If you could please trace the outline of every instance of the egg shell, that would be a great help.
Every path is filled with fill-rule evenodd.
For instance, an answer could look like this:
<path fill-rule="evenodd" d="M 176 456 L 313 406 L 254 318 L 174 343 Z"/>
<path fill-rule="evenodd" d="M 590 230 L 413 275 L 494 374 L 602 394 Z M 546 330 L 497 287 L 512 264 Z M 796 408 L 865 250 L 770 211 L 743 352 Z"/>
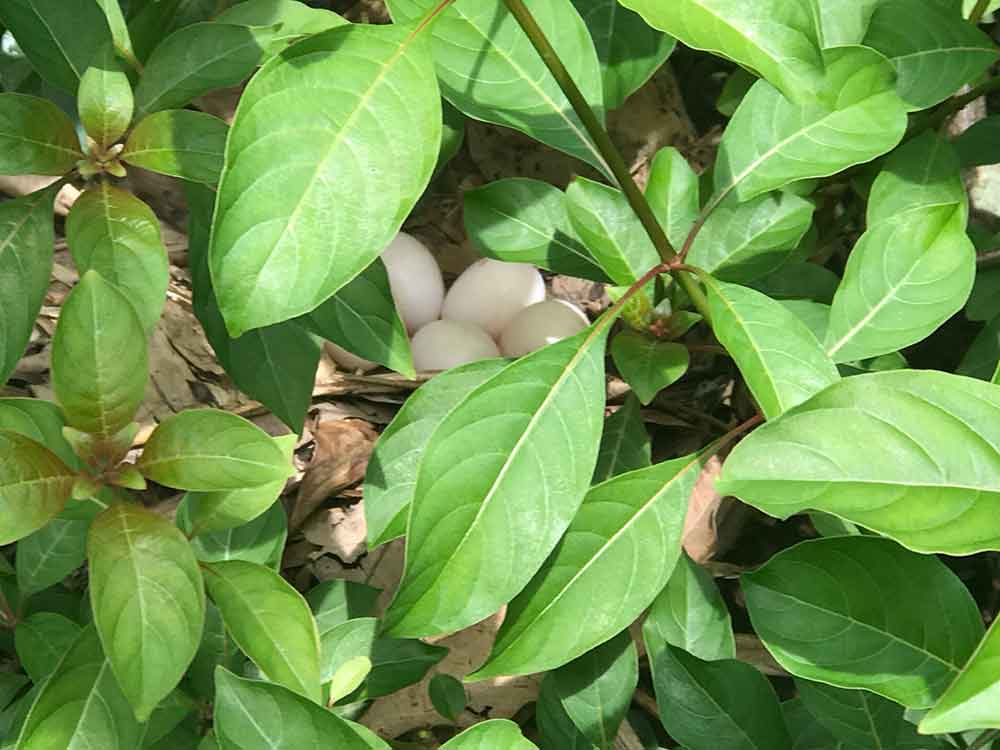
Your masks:
<path fill-rule="evenodd" d="M 410 333 L 439 318 L 445 292 L 441 271 L 433 255 L 419 239 L 401 231 L 386 248 L 381 256 L 387 270 L 391 292 L 400 316 Z"/>
<path fill-rule="evenodd" d="M 358 371 L 367 372 L 378 367 L 377 363 L 366 360 L 353 354 L 339 346 L 331 342 L 326 342 L 325 346 L 327 353 L 342 370 L 350 372 L 356 372 Z"/>
<path fill-rule="evenodd" d="M 500 348 L 504 356 L 519 357 L 578 333 L 589 325 L 589 321 L 584 313 L 571 303 L 554 299 L 541 302 L 524 309 L 506 327 L 500 337 Z"/>
<path fill-rule="evenodd" d="M 441 314 L 441 318 L 474 324 L 496 338 L 519 312 L 530 305 L 540 302 L 546 297 L 544 279 L 533 265 L 521 263 L 510 263 L 488 259 L 483 259 L 474 263 L 457 278 L 445 297 Z"/>
<path fill-rule="evenodd" d="M 419 330 L 411 339 L 411 348 L 415 368 L 420 372 L 445 370 L 475 361 L 499 356 L 499 351 L 493 339 L 481 329 L 471 324 L 458 321 L 441 320 L 430 323 Z"/>

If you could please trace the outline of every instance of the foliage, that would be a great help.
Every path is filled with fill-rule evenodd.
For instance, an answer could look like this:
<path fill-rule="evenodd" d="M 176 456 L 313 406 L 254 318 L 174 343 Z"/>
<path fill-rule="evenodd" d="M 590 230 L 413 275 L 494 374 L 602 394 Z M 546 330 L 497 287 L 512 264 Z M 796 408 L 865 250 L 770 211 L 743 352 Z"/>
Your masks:
<path fill-rule="evenodd" d="M 972 210 L 961 170 L 1000 162 L 995 116 L 952 139 L 945 125 L 967 102 L 997 89 L 997 46 L 980 27 L 989 3 L 951 0 L 547 0 L 386 0 L 392 24 L 357 23 L 297 0 L 4 0 L 0 5 L 0 175 L 49 175 L 56 183 L 0 206 L 0 383 L 7 382 L 29 344 L 53 269 L 53 201 L 65 183 L 84 187 L 65 222 L 66 244 L 81 278 L 62 304 L 50 351 L 53 402 L 0 397 L 0 545 L 0 677 L 0 748 L 283 750 L 432 746 L 380 737 L 355 722 L 370 701 L 421 682 L 444 723 L 468 725 L 466 683 L 545 671 L 534 715 L 440 730 L 433 747 L 611 750 L 638 688 L 652 684 L 662 728 L 652 742 L 698 750 L 987 747 L 1000 732 L 1000 639 L 959 573 L 963 565 L 994 565 L 1000 542 L 1000 310 L 993 235 Z M 137 441 L 154 336 L 170 282 L 170 261 L 156 212 L 120 181 L 134 167 L 182 180 L 188 203 L 193 308 L 231 380 L 301 434 L 324 339 L 411 379 L 417 374 L 382 254 L 455 150 L 466 118 L 506 126 L 572 159 L 579 176 L 560 186 L 521 174 L 464 191 L 464 228 L 482 255 L 605 284 L 614 303 L 584 329 L 517 359 L 480 360 L 434 376 L 409 398 L 380 437 L 363 481 L 370 549 L 406 538 L 405 571 L 391 604 L 381 608 L 374 588 L 339 580 L 301 591 L 281 574 L 289 525 L 280 498 L 292 474 L 296 436 L 274 437 L 235 413 L 204 409 L 174 414 Z M 730 73 L 718 106 L 726 121 L 714 161 L 701 176 L 674 147 L 654 154 L 643 193 L 604 128 L 604 121 L 663 66 L 677 46 Z M 681 549 L 690 499 L 715 460 L 725 462 L 716 489 L 799 531 L 742 567 L 738 597 Z M 700 444 L 666 453 L 654 448 L 641 409 L 690 392 L 705 353 L 736 382 Z M 507 612 L 488 657 L 468 675 L 440 672 L 447 648 L 420 640 L 468 628 L 505 607 Z M 741 652 L 733 621 L 761 642 L 785 678 L 770 680 Z M 242 85 L 232 124 L 200 110 L 201 96 Z M 147 487 L 185 492 L 173 522 L 151 504 Z M 968 351 L 955 351 L 947 330 L 962 312 L 978 334 Z M 608 374 L 618 374 L 633 394 L 606 416 Z M 74 601 L 62 582 L 86 566 L 86 599 Z M 642 618 L 643 661 L 628 628 Z"/>

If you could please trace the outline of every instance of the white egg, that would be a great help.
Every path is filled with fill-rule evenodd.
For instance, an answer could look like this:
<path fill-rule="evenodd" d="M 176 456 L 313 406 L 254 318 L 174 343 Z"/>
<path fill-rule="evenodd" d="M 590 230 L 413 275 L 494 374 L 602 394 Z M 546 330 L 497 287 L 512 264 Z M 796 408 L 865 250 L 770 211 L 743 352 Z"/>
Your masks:
<path fill-rule="evenodd" d="M 554 299 L 541 302 L 524 309 L 506 327 L 500 337 L 500 347 L 503 354 L 510 357 L 518 357 L 578 333 L 589 325 L 589 321 L 583 312 L 570 303 Z"/>
<path fill-rule="evenodd" d="M 328 354 L 336 363 L 340 369 L 351 372 L 361 371 L 366 372 L 378 367 L 377 363 L 366 360 L 353 354 L 331 342 L 326 342 L 325 347 Z"/>
<path fill-rule="evenodd" d="M 387 270 L 392 295 L 401 318 L 410 333 L 439 318 L 444 297 L 444 284 L 440 269 L 434 257 L 424 244 L 414 237 L 401 231 L 386 248 L 381 256 Z"/>
<path fill-rule="evenodd" d="M 532 264 L 510 263 L 487 259 L 482 259 L 473 264 L 461 274 L 449 290 L 445 298 L 441 318 L 475 324 L 494 337 L 498 337 L 510 321 L 524 308 L 545 299 L 545 285 L 542 276 Z"/>
<path fill-rule="evenodd" d="M 415 368 L 420 372 L 444 370 L 479 360 L 499 356 L 499 352 L 493 339 L 481 329 L 471 324 L 458 321 L 441 320 L 430 323 L 419 330 L 412 338 L 411 347 Z"/>

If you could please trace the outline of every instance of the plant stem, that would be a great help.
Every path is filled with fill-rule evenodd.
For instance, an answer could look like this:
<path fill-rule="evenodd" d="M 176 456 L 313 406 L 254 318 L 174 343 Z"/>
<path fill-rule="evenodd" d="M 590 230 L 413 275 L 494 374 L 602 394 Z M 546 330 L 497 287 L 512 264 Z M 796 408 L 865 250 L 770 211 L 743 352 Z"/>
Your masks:
<path fill-rule="evenodd" d="M 929 129 L 936 129 L 945 123 L 949 118 L 963 109 L 977 99 L 1000 89 L 1000 75 L 989 79 L 966 93 L 952 98 L 943 103 L 910 132 L 914 135 Z"/>
<path fill-rule="evenodd" d="M 989 268 L 995 266 L 1000 265 L 1000 249 L 994 249 L 981 253 L 977 256 L 976 263 L 979 268 Z"/>
<path fill-rule="evenodd" d="M 978 25 L 982 20 L 989 6 L 990 0 L 978 0 L 978 1 L 971 12 L 968 19 L 973 25 Z"/>
<path fill-rule="evenodd" d="M 606 166 L 615 179 L 664 263 L 668 266 L 678 255 L 633 177 L 621 154 L 540 27 L 523 0 L 504 0 L 505 4 L 523 30 L 564 93 L 592 139 Z M 707 301 L 703 292 L 693 278 L 686 274 L 668 269 L 687 294 L 705 320 L 710 321 Z"/>
<path fill-rule="evenodd" d="M 1000 736 L 1000 730 L 990 730 L 985 732 L 974 742 L 969 746 L 968 750 L 979 750 L 987 747 Z"/>

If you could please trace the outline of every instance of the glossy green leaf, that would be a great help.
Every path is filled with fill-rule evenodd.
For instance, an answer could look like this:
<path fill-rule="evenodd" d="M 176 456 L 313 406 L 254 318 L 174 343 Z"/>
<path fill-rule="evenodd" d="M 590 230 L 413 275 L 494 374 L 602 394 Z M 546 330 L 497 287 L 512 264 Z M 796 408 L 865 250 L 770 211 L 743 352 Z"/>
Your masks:
<path fill-rule="evenodd" d="M 23 596 L 30 596 L 60 582 L 83 564 L 86 553 L 86 539 L 91 520 L 100 508 L 97 504 L 87 502 L 86 506 L 87 516 L 79 518 L 77 513 L 64 512 L 37 531 L 21 540 L 17 548 L 16 564 L 18 587 Z"/>
<path fill-rule="evenodd" d="M 828 68 L 821 92 L 828 101 L 813 99 L 800 103 L 791 102 L 766 81 L 758 82 L 751 88 L 734 115 L 723 136 L 715 169 L 716 201 L 734 191 L 740 201 L 744 201 L 802 179 L 828 176 L 886 153 L 900 142 L 907 124 L 906 107 L 895 91 L 893 67 L 884 57 L 869 49 L 857 46 L 824 52 Z"/>
<path fill-rule="evenodd" d="M 651 403 L 659 392 L 681 378 L 687 371 L 689 364 L 689 354 L 687 348 L 682 344 L 655 339 L 636 331 L 627 330 L 616 335 L 611 344 L 612 357 L 619 372 L 644 405 Z"/>
<path fill-rule="evenodd" d="M 0 711 L 9 707 L 15 700 L 22 691 L 24 687 L 30 683 L 29 678 L 24 675 L 12 672 L 5 672 L 0 675 Z"/>
<path fill-rule="evenodd" d="M 441 746 L 441 750 L 494 750 L 494 748 L 504 748 L 504 750 L 539 750 L 536 746 L 523 736 L 518 725 L 511 721 L 503 719 L 494 719 L 475 724 Z"/>
<path fill-rule="evenodd" d="M 689 456 L 618 476 L 591 489 L 561 542 L 523 592 L 511 602 L 488 661 L 471 678 L 476 679 L 508 674 L 525 674 L 560 666 L 614 636 L 635 620 L 665 586 L 677 562 L 688 501 L 702 463 L 698 456 Z M 567 621 L 575 624 L 571 630 L 566 629 Z"/>
<path fill-rule="evenodd" d="M 978 334 L 960 362 L 957 373 L 963 375 L 989 381 L 993 378 L 1000 355 L 1000 315 L 984 327 Z"/>
<path fill-rule="evenodd" d="M 765 676 L 750 664 L 733 660 L 703 661 L 681 649 L 650 637 L 644 630 L 661 722 L 671 736 L 690 750 L 785 750 L 791 743 L 774 690 Z"/>
<path fill-rule="evenodd" d="M 660 262 L 657 252 L 623 193 L 617 189 L 578 176 L 568 187 L 566 193 L 566 207 L 572 226 L 595 260 L 616 285 L 631 285 Z"/>
<path fill-rule="evenodd" d="M 208 185 L 217 185 L 223 166 L 225 143 L 229 128 L 224 121 L 209 114 L 187 110 L 165 110 L 150 115 L 139 122 L 129 135 L 121 159 L 130 164 L 152 171 Z"/>
<path fill-rule="evenodd" d="M 781 300 L 781 304 L 804 323 L 818 341 L 822 341 L 825 337 L 829 321 L 830 305 L 806 299 L 791 299 L 789 300 Z"/>
<path fill-rule="evenodd" d="M 606 164 L 568 100 L 514 18 L 501 0 L 461 0 L 442 12 L 432 28 L 434 57 L 443 96 L 467 116 L 518 130 L 539 141 L 585 161 L 608 173 Z M 594 45 L 587 28 L 569 0 L 551 0 L 532 8 L 533 15 L 592 109 L 603 119 L 603 96 L 601 72 Z M 388 0 L 387 4 L 395 22 L 412 23 L 437 7 L 437 0 Z"/>
<path fill-rule="evenodd" d="M 346 24 L 346 20 L 334 12 L 321 8 L 313 8 L 298 0 L 248 0 L 233 5 L 215 17 L 216 22 L 249 26 L 267 26 L 280 25 L 271 42 L 266 49 L 267 55 L 279 53 L 286 46 L 302 37 L 319 33 Z"/>
<path fill-rule="evenodd" d="M 931 107 L 957 92 L 963 85 L 973 82 L 997 60 L 997 49 L 990 37 L 965 20 L 959 8 L 949 9 L 925 0 L 881 0 L 874 11 L 864 44 L 879 51 L 892 61 L 898 74 L 897 87 L 900 97 L 916 110 Z"/>
<path fill-rule="evenodd" d="M 728 75 L 716 102 L 716 109 L 727 118 L 732 117 L 751 87 L 759 79 L 748 71 L 742 68 L 737 68 Z"/>
<path fill-rule="evenodd" d="M 637 14 L 620 6 L 616 0 L 573 0 L 574 5 L 590 31 L 602 69 L 605 107 L 610 110 L 619 108 L 628 97 L 646 83 L 670 55 L 676 44 L 676 40 L 652 28 Z"/>
<path fill-rule="evenodd" d="M 364 487 L 365 509 L 369 548 L 374 548 L 406 533 L 410 505 L 416 485 L 419 465 L 432 434 L 450 412 L 479 386 L 504 369 L 508 364 L 505 360 L 493 359 L 469 364 L 438 375 L 423 385 L 408 399 L 378 440 L 367 467 Z"/>
<path fill-rule="evenodd" d="M 651 439 L 640 414 L 641 405 L 635 394 L 630 394 L 621 407 L 605 419 L 597 464 L 592 483 L 597 484 L 623 473 L 651 466 Z"/>
<path fill-rule="evenodd" d="M 985 268 L 977 271 L 976 280 L 965 310 L 965 316 L 972 321 L 990 321 L 1000 314 L 1000 269 Z"/>
<path fill-rule="evenodd" d="M 169 35 L 156 46 L 145 65 L 135 90 L 135 103 L 137 115 L 143 116 L 157 111 L 181 108 L 195 98 L 215 89 L 237 85 L 247 78 L 261 61 L 264 50 L 274 37 L 274 27 L 253 28 L 227 23 L 203 22 L 184 27 Z"/>
<path fill-rule="evenodd" d="M 2 93 L 0 97 L 0 174 L 10 175 L 33 174 L 62 176 L 72 170 L 82 155 L 73 124 L 63 111 L 50 101 L 31 96 L 15 93 Z M 35 196 L 34 201 L 49 194 L 49 190 Z"/>
<path fill-rule="evenodd" d="M 885 0 L 859 0 L 847 3 L 837 0 L 816 0 L 819 27 L 822 46 L 826 48 L 843 45 L 860 44 L 864 38 L 875 8 Z"/>
<path fill-rule="evenodd" d="M 600 750 L 611 750 L 621 724 L 629 707 L 638 682 L 638 660 L 635 646 L 627 629 L 614 638 L 582 655 L 552 673 L 557 693 L 567 714 L 578 729 Z"/>
<path fill-rule="evenodd" d="M 429 181 L 437 159 L 442 120 L 441 103 L 429 48 L 429 35 L 408 27 L 360 25 L 330 30 L 298 44 L 264 66 L 243 93 L 227 146 L 226 164 L 220 184 L 210 255 L 213 286 L 231 335 L 282 321 L 311 311 L 368 267 L 395 235 Z M 340 74 L 348 62 L 356 73 L 346 79 Z M 286 124 L 280 131 L 272 126 L 277 120 Z M 376 124 L 392 122 L 391 132 Z"/>
<path fill-rule="evenodd" d="M 566 712 L 557 692 L 553 676 L 549 674 L 542 679 L 535 709 L 540 744 L 543 750 L 594 750 L 594 746 L 590 741 L 576 726 Z"/>
<path fill-rule="evenodd" d="M 116 142 L 125 132 L 131 123 L 134 106 L 133 92 L 128 77 L 116 56 L 114 46 L 109 42 L 98 52 L 81 77 L 77 103 L 80 119 L 87 133 L 100 147 L 105 148 Z"/>
<path fill-rule="evenodd" d="M 781 300 L 794 299 L 806 299 L 827 304 L 831 303 L 841 279 L 835 273 L 824 266 L 810 262 L 793 262 L 785 264 L 774 272 L 749 284 L 753 288 L 775 299 Z"/>
<path fill-rule="evenodd" d="M 670 241 L 676 249 L 682 248 L 700 212 L 700 187 L 698 178 L 685 157 L 674 147 L 666 147 L 658 151 L 651 161 L 645 196 L 664 229 Z"/>
<path fill-rule="evenodd" d="M 94 628 L 89 626 L 81 634 L 49 680 L 42 686 L 28 714 L 17 741 L 17 750 L 81 750 L 100 747 L 104 750 L 134 750 L 140 746 L 144 728 L 137 722 L 102 650 L 101 642 Z"/>
<path fill-rule="evenodd" d="M 667 584 L 653 603 L 643 625 L 643 631 L 647 640 L 655 639 L 677 647 L 705 661 L 735 658 L 735 642 L 730 615 L 711 574 L 683 553 Z"/>
<path fill-rule="evenodd" d="M 240 560 L 275 567 L 280 561 L 287 537 L 287 519 L 283 506 L 278 502 L 273 502 L 269 509 L 244 524 L 212 532 L 193 533 L 192 512 L 201 500 L 197 493 L 188 493 L 177 508 L 176 521 L 178 526 L 191 540 L 191 544 L 197 558 L 203 562 L 218 562 L 232 560 Z"/>
<path fill-rule="evenodd" d="M 61 410 L 54 403 L 36 398 L 0 398 L 0 429 L 18 433 L 46 447 L 54 453 L 66 464 L 72 468 L 78 465 L 78 460 L 62 433 L 65 423 Z"/>
<path fill-rule="evenodd" d="M 183 501 L 186 511 L 186 518 L 190 526 L 190 532 L 195 535 L 211 535 L 248 524 L 258 518 L 273 506 L 285 487 L 286 480 L 282 479 L 268 484 L 242 489 L 211 492 L 193 492 L 186 495 Z"/>
<path fill-rule="evenodd" d="M 892 748 L 896 750 L 943 750 L 950 746 L 945 743 L 919 736 L 916 727 L 904 718 L 903 707 L 882 697 L 864 690 L 847 690 L 815 682 L 796 680 L 799 696 L 806 709 L 846 748 Z"/>
<path fill-rule="evenodd" d="M 130 34 L 121 3 L 117 0 L 95 0 L 104 12 L 115 47 L 128 59 L 134 59 L 134 53 Z"/>
<path fill-rule="evenodd" d="M 741 579 L 753 628 L 778 662 L 793 675 L 845 688 L 866 689 L 911 708 L 930 707 L 958 673 L 982 636 L 983 628 L 976 604 L 962 582 L 940 560 L 910 552 L 889 540 L 872 536 L 830 537 L 804 542 L 773 556 L 765 565 Z"/>
<path fill-rule="evenodd" d="M 356 277 L 318 307 L 297 321 L 306 329 L 365 359 L 381 364 L 409 378 L 416 376 L 405 325 L 401 319 L 394 303 L 385 264 L 378 257 Z"/>
<path fill-rule="evenodd" d="M 955 138 L 952 144 L 958 153 L 963 167 L 969 167 L 1000 163 L 1000 116 L 989 116 L 977 122 Z"/>
<path fill-rule="evenodd" d="M 843 750 L 835 738 L 807 710 L 799 698 L 785 701 L 781 704 L 782 714 L 792 741 L 791 750 Z"/>
<path fill-rule="evenodd" d="M 214 710 L 215 729 L 220 750 L 327 750 L 334 747 L 338 750 L 366 750 L 371 746 L 343 720 L 335 714 L 278 685 L 243 679 L 221 667 L 216 670 L 217 699 Z"/>
<path fill-rule="evenodd" d="M 116 678 L 139 720 L 145 721 L 161 700 L 176 687 L 194 657 L 199 645 L 205 620 L 205 594 L 197 561 L 186 538 L 165 518 L 140 506 L 124 503 L 111 506 L 94 520 L 88 538 L 90 597 L 94 620 Z"/>
<path fill-rule="evenodd" d="M 41 445 L 18 433 L 0 429 L 0 520 L 0 544 L 8 544 L 35 532 L 60 513 L 70 497 L 76 475 L 56 455 Z"/>
<path fill-rule="evenodd" d="M 754 71 L 780 89 L 790 98 L 807 99 L 806 91 L 815 89 L 822 76 L 824 64 L 819 48 L 811 0 L 764 0 L 755 2 L 751 9 L 739 0 L 677 0 L 665 3 L 658 0 L 622 0 L 622 5 L 640 13 L 651 26 L 667 32 L 689 47 L 708 51 L 727 58 Z"/>
<path fill-rule="evenodd" d="M 790 193 L 773 192 L 765 194 L 743 203 L 728 200 L 719 205 L 709 216 L 691 247 L 687 262 L 726 281 L 745 282 L 764 276 L 780 267 L 798 245 L 811 226 L 815 204 Z"/>
<path fill-rule="evenodd" d="M 329 703 L 333 704 L 346 698 L 357 690 L 362 684 L 372 669 L 372 663 L 367 656 L 357 656 L 350 659 L 337 670 L 326 687 L 329 694 Z"/>
<path fill-rule="evenodd" d="M 75 94 L 81 77 L 92 60 L 94 53 L 112 40 L 107 18 L 99 5 L 93 0 L 4 0 L 0 9 L 0 22 L 14 34 L 19 46 L 40 76 L 48 83 L 71 94 Z"/>
<path fill-rule="evenodd" d="M 720 342 L 732 355 L 766 418 L 773 419 L 840 379 L 838 372 L 809 328 L 780 303 L 752 289 L 713 280 L 709 285 L 709 303 L 715 332 Z"/>
<path fill-rule="evenodd" d="M 229 561 L 204 565 L 206 586 L 213 601 L 219 607 L 228 629 L 239 648 L 251 658 L 269 679 L 315 702 L 320 702 L 320 642 L 315 622 L 307 604 L 300 594 L 272 569 L 242 561 Z"/>
<path fill-rule="evenodd" d="M 962 732 L 974 729 L 990 729 L 1000 727 L 1000 672 L 997 667 L 1000 662 L 1000 627 L 995 620 L 986 635 L 954 681 L 931 710 L 920 722 L 919 729 L 921 733 L 934 734 L 949 732 Z"/>
<path fill-rule="evenodd" d="M 446 416 L 427 443 L 420 463 L 407 532 L 407 554 L 403 580 L 385 617 L 386 633 L 396 636 L 416 636 L 451 632 L 478 622 L 515 596 L 524 587 L 555 546 L 579 508 L 595 468 L 604 403 L 604 355 L 608 319 L 579 333 L 521 358 L 479 386 Z M 549 447 L 560 444 L 560 451 L 553 453 Z M 530 536 L 532 545 L 522 544 Z"/>
<path fill-rule="evenodd" d="M 20 621 L 16 626 L 14 635 L 16 651 L 22 666 L 33 682 L 41 683 L 52 673 L 77 639 L 81 631 L 80 626 L 62 615 L 48 612 L 39 612 Z"/>
<path fill-rule="evenodd" d="M 164 699 L 153 713 L 146 725 L 146 730 L 144 738 L 144 747 L 158 747 L 158 743 L 165 738 L 173 739 L 179 735 L 188 735 L 187 729 L 194 723 L 194 735 L 196 739 L 199 735 L 197 722 L 184 721 L 189 716 L 199 707 L 193 698 L 179 688 L 173 691 Z"/>
<path fill-rule="evenodd" d="M 761 427 L 740 443 L 726 461 L 718 490 L 735 495 L 769 514 L 784 517 L 809 509 L 828 512 L 895 539 L 914 550 L 962 555 L 996 548 L 1000 541 L 1000 527 L 992 510 L 1000 483 L 1000 435 L 994 415 L 1000 407 L 1000 393 L 990 383 L 940 372 L 903 370 L 860 375 L 840 381 L 774 423 Z"/>
<path fill-rule="evenodd" d="M 367 585 L 340 579 L 332 579 L 319 584 L 306 593 L 306 599 L 313 612 L 321 638 L 324 633 L 350 619 L 372 617 L 375 613 L 375 604 L 381 590 Z"/>
<path fill-rule="evenodd" d="M 24 353 L 47 290 L 52 269 L 54 235 L 52 209 L 55 192 L 48 188 L 25 197 L 0 203 L 0 306 L 4 311 L 0 319 L 0 384 L 5 383 Z M 0 95 L 0 113 L 3 109 L 3 95 Z"/>
<path fill-rule="evenodd" d="M 467 234 L 484 256 L 504 261 L 530 263 L 554 272 L 599 281 L 610 280 L 577 236 L 569 221 L 564 192 L 547 182 L 524 178 L 511 178 L 498 180 L 463 193 L 463 216 Z"/>
<path fill-rule="evenodd" d="M 451 675 L 441 673 L 435 675 L 428 684 L 428 693 L 433 706 L 439 714 L 450 721 L 455 722 L 465 709 L 468 701 L 464 686 L 461 682 Z"/>
<path fill-rule="evenodd" d="M 82 194 L 73 205 L 67 220 L 67 242 L 76 265 L 82 275 L 91 270 L 97 271 L 104 279 L 117 287 L 134 307 L 141 323 L 147 334 L 155 328 L 165 302 L 169 275 L 169 260 L 161 237 L 159 221 L 149 206 L 128 192 L 102 181 Z"/>
<path fill-rule="evenodd" d="M 251 422 L 234 414 L 211 409 L 201 409 L 182 412 L 166 419 L 156 428 L 147 443 L 137 466 L 144 476 L 168 487 L 205 492 L 236 490 L 271 484 L 287 479 L 293 472 L 289 452 L 279 440 L 272 438 Z"/>
<path fill-rule="evenodd" d="M 131 422 L 143 399 L 148 375 L 146 336 L 134 307 L 120 290 L 94 270 L 86 272 L 64 301 L 53 340 L 51 375 L 54 392 L 65 414 L 67 425 L 83 432 L 106 438 L 111 437 Z"/>

